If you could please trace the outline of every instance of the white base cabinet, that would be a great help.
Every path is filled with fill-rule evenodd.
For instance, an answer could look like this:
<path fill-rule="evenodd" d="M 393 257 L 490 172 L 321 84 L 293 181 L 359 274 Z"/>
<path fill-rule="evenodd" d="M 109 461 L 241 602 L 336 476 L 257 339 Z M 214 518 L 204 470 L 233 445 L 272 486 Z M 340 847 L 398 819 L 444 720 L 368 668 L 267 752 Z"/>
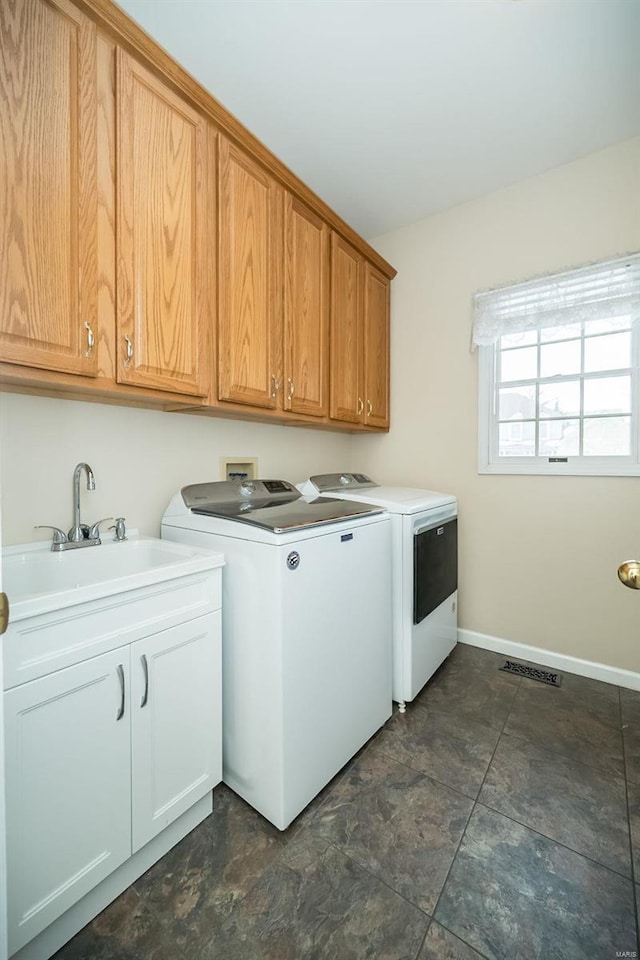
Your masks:
<path fill-rule="evenodd" d="M 8 691 L 5 696 L 5 724 L 7 779 L 8 926 L 10 954 L 18 950 L 131 855 L 130 808 L 131 754 L 128 710 L 117 720 L 122 701 L 118 668 L 122 668 L 126 694 L 129 669 L 127 647 L 93 659 Z"/>
<path fill-rule="evenodd" d="M 210 616 L 187 623 L 139 641 L 131 647 L 132 686 L 132 852 L 136 852 L 221 780 L 221 696 L 216 684 L 220 674 L 220 611 Z"/>
<path fill-rule="evenodd" d="M 153 592 L 135 591 L 126 596 L 133 619 L 129 632 L 131 642 L 82 661 L 47 674 L 41 663 L 38 678 L 12 686 L 17 670 L 7 678 L 9 687 L 4 693 L 6 756 L 8 911 L 9 955 L 28 956 L 30 942 L 134 856 L 149 866 L 145 848 L 169 826 L 182 817 L 221 781 L 221 648 L 220 569 L 198 575 L 199 611 L 208 606 L 210 612 L 190 619 L 184 607 L 166 630 L 156 616 Z M 91 619 L 81 607 L 70 611 L 33 619 L 31 632 L 53 626 L 55 636 L 64 620 Z M 28 621 L 13 627 L 27 635 Z M 122 635 L 115 631 L 112 643 L 123 643 Z"/>

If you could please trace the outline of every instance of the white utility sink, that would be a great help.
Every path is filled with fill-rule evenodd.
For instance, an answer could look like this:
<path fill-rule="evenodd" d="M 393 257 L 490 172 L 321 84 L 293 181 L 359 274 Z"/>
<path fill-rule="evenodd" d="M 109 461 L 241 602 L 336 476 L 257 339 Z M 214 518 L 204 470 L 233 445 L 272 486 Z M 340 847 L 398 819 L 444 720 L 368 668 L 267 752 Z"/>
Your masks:
<path fill-rule="evenodd" d="M 153 538 L 131 536 L 122 542 L 104 541 L 100 545 L 62 552 L 51 552 L 50 542 L 41 542 L 5 548 L 2 552 L 2 568 L 3 588 L 9 597 L 11 622 L 107 596 L 222 566 L 222 555 L 176 543 Z"/>

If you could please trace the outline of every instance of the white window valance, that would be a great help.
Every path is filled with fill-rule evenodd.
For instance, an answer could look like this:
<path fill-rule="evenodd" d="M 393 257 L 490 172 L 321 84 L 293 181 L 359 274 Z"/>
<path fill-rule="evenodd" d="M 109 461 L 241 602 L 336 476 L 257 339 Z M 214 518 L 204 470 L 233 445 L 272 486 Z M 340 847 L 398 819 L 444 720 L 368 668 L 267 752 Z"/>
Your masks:
<path fill-rule="evenodd" d="M 640 252 L 553 275 L 549 275 L 499 289 L 480 291 L 473 296 L 472 349 L 479 345 L 493 345 L 504 335 L 591 320 L 601 320 L 630 315 L 637 320 L 640 316 Z"/>

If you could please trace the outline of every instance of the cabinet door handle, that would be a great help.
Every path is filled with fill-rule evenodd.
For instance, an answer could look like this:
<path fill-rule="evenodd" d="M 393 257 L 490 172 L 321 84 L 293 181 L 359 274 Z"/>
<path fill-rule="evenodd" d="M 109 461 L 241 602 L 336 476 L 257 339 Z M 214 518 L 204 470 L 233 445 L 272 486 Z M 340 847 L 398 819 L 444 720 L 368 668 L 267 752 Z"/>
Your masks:
<path fill-rule="evenodd" d="M 84 326 L 87 332 L 87 348 L 85 352 L 85 357 L 90 358 L 92 354 L 95 343 L 95 336 L 92 329 L 90 321 L 85 321 Z"/>
<path fill-rule="evenodd" d="M 149 688 L 149 677 L 147 656 L 143 654 L 141 657 L 141 661 L 144 675 L 145 684 L 144 691 L 140 704 L 140 708 L 144 708 L 147 704 L 148 700 Z"/>
<path fill-rule="evenodd" d="M 116 717 L 116 721 L 121 720 L 124 715 L 125 709 L 125 679 L 123 665 L 119 664 L 117 668 L 117 672 L 121 689 L 121 700 L 119 709 Z"/>
<path fill-rule="evenodd" d="M 124 363 L 125 367 L 129 367 L 134 355 L 134 351 L 133 344 L 129 336 L 125 334 L 124 338 L 126 345 L 126 350 L 125 359 Z"/>
<path fill-rule="evenodd" d="M 360 415 L 363 413 L 364 406 L 364 402 L 362 398 L 358 398 L 358 407 L 357 414 Z"/>
<path fill-rule="evenodd" d="M 271 375 L 272 388 L 271 393 L 271 398 L 275 398 L 281 386 L 280 381 L 275 375 Z"/>
<path fill-rule="evenodd" d="M 372 402 L 369 399 L 367 402 L 367 416 L 371 416 L 373 408 Z"/>
<path fill-rule="evenodd" d="M 288 398 L 290 401 L 295 391 L 295 390 L 294 384 L 291 378 L 288 378 L 289 391 L 288 394 Z"/>

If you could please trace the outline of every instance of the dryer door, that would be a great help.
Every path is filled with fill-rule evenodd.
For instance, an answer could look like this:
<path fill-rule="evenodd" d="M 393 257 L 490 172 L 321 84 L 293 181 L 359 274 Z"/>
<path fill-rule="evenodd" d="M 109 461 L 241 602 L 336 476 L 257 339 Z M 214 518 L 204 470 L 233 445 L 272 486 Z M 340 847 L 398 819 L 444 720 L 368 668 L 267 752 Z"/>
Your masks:
<path fill-rule="evenodd" d="M 417 625 L 457 589 L 457 518 L 451 518 L 417 529 L 414 534 L 414 598 L 413 621 Z"/>

